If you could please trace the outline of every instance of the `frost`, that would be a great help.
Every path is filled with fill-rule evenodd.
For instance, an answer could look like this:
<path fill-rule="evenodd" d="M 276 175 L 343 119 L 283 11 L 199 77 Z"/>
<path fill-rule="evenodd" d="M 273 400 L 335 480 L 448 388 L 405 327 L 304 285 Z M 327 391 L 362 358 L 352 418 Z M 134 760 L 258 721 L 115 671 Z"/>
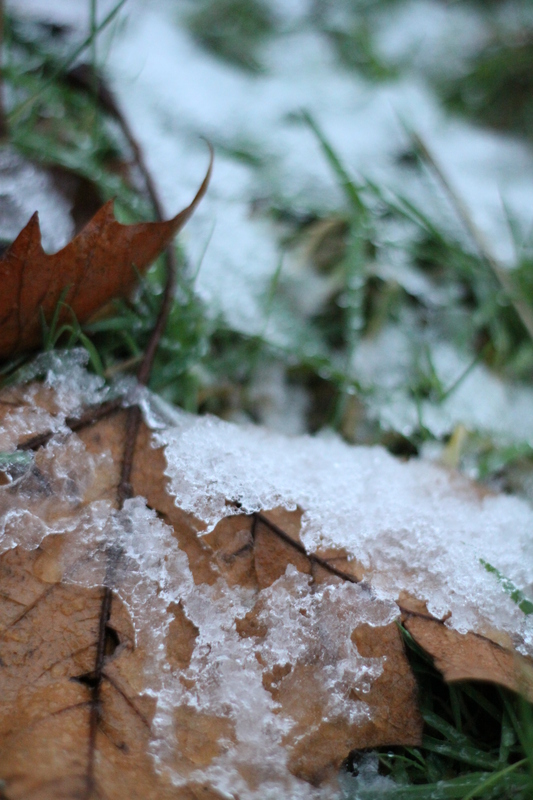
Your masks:
<path fill-rule="evenodd" d="M 440 618 L 450 615 L 447 624 L 462 632 L 473 630 L 480 632 L 495 628 L 506 630 L 515 638 L 516 644 L 533 653 L 533 624 L 503 592 L 497 580 L 485 570 L 480 559 L 487 561 L 527 593 L 533 589 L 533 511 L 523 502 L 513 497 L 482 495 L 474 486 L 436 466 L 423 461 L 399 462 L 380 447 L 351 447 L 336 437 L 283 437 L 255 427 L 240 427 L 211 417 L 197 418 L 184 414 L 180 424 L 156 435 L 159 443 L 166 445 L 167 471 L 176 504 L 195 515 L 211 529 L 222 517 L 243 511 L 249 513 L 278 506 L 303 509 L 301 539 L 310 552 L 328 545 L 345 550 L 362 565 L 379 596 L 395 600 L 403 589 L 427 603 L 430 612 Z"/>
<path fill-rule="evenodd" d="M 89 360 L 89 353 L 83 348 L 76 348 L 63 350 L 59 349 L 46 352 L 40 354 L 21 370 L 19 380 L 23 382 L 29 382 L 40 376 L 44 377 L 44 386 L 53 390 L 54 403 L 58 417 L 74 416 L 87 406 L 96 405 L 104 401 L 109 396 L 109 389 L 105 384 L 104 379 L 87 371 L 87 367 Z M 27 400 L 31 405 L 31 393 L 40 390 L 35 383 L 33 388 L 28 389 Z"/>
<path fill-rule="evenodd" d="M 136 646 L 147 654 L 145 665 L 145 691 L 156 700 L 151 749 L 157 764 L 177 786 L 193 781 L 207 783 L 220 792 L 250 800 L 283 797 L 306 800 L 335 797 L 330 789 L 316 790 L 290 774 L 284 740 L 305 714 L 305 704 L 284 711 L 264 686 L 264 670 L 283 668 L 271 684 L 278 689 L 290 675 L 292 691 L 298 692 L 298 670 L 322 664 L 316 675 L 316 697 L 328 696 L 325 721 L 347 720 L 351 724 L 369 719 L 369 708 L 363 701 L 351 699 L 354 691 L 365 694 L 382 671 L 382 659 L 361 657 L 349 636 L 361 622 L 375 626 L 387 625 L 397 617 L 397 608 L 391 603 L 377 601 L 360 586 L 340 583 L 317 588 L 292 566 L 276 583 L 255 595 L 251 590 L 228 586 L 221 578 L 213 585 L 195 585 L 184 553 L 180 550 L 169 527 L 148 510 L 140 497 L 126 502 L 122 512 L 98 504 L 99 517 L 86 518 L 80 532 L 67 551 L 64 578 L 88 587 L 107 584 L 119 595 L 130 612 L 136 633 Z M 227 727 L 228 741 L 209 766 L 199 769 L 182 757 L 176 739 L 181 714 L 207 715 L 221 728 Z M 184 669 L 173 669 L 167 664 L 166 640 L 172 616 L 168 609 L 177 603 L 198 632 L 190 664 Z M 269 628 L 265 639 L 241 638 L 235 624 L 255 606 L 259 608 L 258 620 Z M 242 776 L 253 775 L 250 783 Z"/>

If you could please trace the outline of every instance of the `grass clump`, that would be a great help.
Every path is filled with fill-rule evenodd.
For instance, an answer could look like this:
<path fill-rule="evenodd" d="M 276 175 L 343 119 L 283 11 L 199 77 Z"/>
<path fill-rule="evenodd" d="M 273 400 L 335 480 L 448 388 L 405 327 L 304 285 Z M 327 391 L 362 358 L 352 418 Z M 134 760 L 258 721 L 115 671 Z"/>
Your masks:
<path fill-rule="evenodd" d="M 384 797 L 393 800 L 472 800 L 476 798 L 496 800 L 529 800 L 533 795 L 533 716 L 530 704 L 506 691 L 491 686 L 467 682 L 445 685 L 430 659 L 415 643 L 406 629 L 402 628 L 410 663 L 419 683 L 419 702 L 425 725 L 421 747 L 408 748 L 382 748 L 371 756 L 364 752 L 354 752 L 346 765 L 347 774 L 353 777 L 345 782 L 345 800 L 377 800 Z"/>
<path fill-rule="evenodd" d="M 276 30 L 276 19 L 268 4 L 260 0 L 201 0 L 188 15 L 188 27 L 197 41 L 217 56 L 246 69 L 257 72 L 261 70 L 260 47 Z"/>
<path fill-rule="evenodd" d="M 507 37 L 498 39 L 484 48 L 470 60 L 465 73 L 456 80 L 444 86 L 442 93 L 445 101 L 451 110 L 459 112 L 494 128 L 533 137 L 533 31 L 528 36 L 509 42 Z"/>

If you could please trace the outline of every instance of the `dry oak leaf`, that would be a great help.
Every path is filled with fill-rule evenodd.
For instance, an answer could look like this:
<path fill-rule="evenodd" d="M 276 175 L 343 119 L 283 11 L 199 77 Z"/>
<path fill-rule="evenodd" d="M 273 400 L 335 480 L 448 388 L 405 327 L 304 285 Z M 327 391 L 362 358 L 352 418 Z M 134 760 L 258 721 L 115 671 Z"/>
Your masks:
<path fill-rule="evenodd" d="M 135 497 L 119 512 L 114 507 L 125 436 L 125 412 L 121 410 L 76 434 L 64 429 L 60 403 L 53 389 L 37 384 L 5 390 L 0 396 L 0 424 L 20 442 L 51 428 L 58 434 L 37 450 L 32 467 L 0 490 L 0 513 L 6 550 L 0 559 L 0 698 L 0 779 L 5 781 L 4 796 L 10 800 L 32 798 L 220 798 L 230 796 L 243 800 L 282 796 L 295 800 L 335 799 L 337 769 L 351 749 L 418 742 L 421 730 L 414 682 L 388 602 L 378 601 L 367 585 L 351 583 L 365 578 L 365 567 L 332 547 L 308 556 L 300 540 L 301 512 L 278 509 L 224 518 L 208 535 L 198 535 L 199 522 L 176 506 L 165 475 L 167 456 L 144 425 L 137 442 L 132 479 Z M 485 680 L 533 695 L 532 661 L 516 652 L 509 634 L 495 630 L 461 634 L 430 614 L 422 601 L 403 592 L 398 599 L 404 623 L 416 641 L 431 654 L 447 680 Z M 96 730 L 91 735 L 94 671 L 104 583 L 114 589 L 111 615 L 107 622 L 106 653 Z M 472 492 L 472 484 L 457 482 L 457 492 Z"/>
<path fill-rule="evenodd" d="M 212 168 L 212 157 L 207 173 L 192 203 L 168 221 L 139 223 L 128 225 L 119 224 L 114 217 L 112 200 L 108 201 L 69 244 L 55 254 L 45 254 L 41 244 L 41 234 L 37 211 L 0 260 L 0 281 L 2 285 L 0 300 L 0 359 L 40 345 L 42 334 L 41 314 L 50 321 L 61 297 L 82 324 L 114 297 L 129 295 L 139 276 L 147 269 L 189 219 L 207 190 Z M 60 320 L 68 318 L 69 311 L 65 309 Z"/>
<path fill-rule="evenodd" d="M 0 558 L 0 775 L 5 799 L 105 798 L 109 800 L 220 800 L 228 795 L 243 800 L 282 796 L 292 800 L 328 800 L 337 797 L 336 775 L 351 749 L 420 742 L 421 729 L 414 678 L 406 659 L 391 603 L 377 600 L 369 589 L 343 580 L 297 548 L 300 513 L 278 509 L 252 519 L 243 515 L 226 518 L 208 535 L 198 536 L 196 521 L 176 507 L 166 488 L 164 451 L 152 446 L 152 432 L 143 426 L 137 443 L 132 480 L 136 496 L 119 511 L 114 507 L 125 434 L 125 410 L 75 433 L 65 432 L 53 391 L 37 384 L 4 391 L 0 397 L 0 422 L 5 430 L 16 423 L 20 441 L 54 426 L 59 433 L 37 452 L 28 471 L 0 488 L 0 517 L 9 546 Z M 94 671 L 104 583 L 113 589 L 112 613 L 106 624 L 106 653 L 97 718 L 92 714 Z M 274 533 L 278 525 L 287 533 L 285 539 Z"/>

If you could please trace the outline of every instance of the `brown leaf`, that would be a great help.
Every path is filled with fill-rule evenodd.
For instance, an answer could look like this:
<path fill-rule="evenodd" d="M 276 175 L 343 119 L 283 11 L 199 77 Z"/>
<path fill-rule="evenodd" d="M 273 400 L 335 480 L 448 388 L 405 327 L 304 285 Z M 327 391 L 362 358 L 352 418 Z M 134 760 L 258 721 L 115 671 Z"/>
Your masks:
<path fill-rule="evenodd" d="M 243 797 L 262 797 L 262 785 L 275 778 L 281 796 L 291 796 L 295 786 L 318 786 L 334 788 L 339 766 L 353 748 L 419 743 L 421 732 L 415 685 L 395 622 L 380 623 L 388 614 L 368 589 L 345 583 L 269 528 L 269 518 L 297 542 L 301 513 L 277 509 L 254 521 L 242 515 L 225 519 L 209 534 L 199 538 L 195 521 L 176 507 L 166 489 L 164 452 L 151 446 L 151 432 L 143 426 L 137 443 L 132 480 L 134 489 L 160 517 L 150 517 L 184 554 L 193 578 L 186 601 L 166 605 L 170 620 L 165 639 L 166 675 L 155 675 L 151 630 L 141 627 L 134 600 L 137 575 L 118 555 L 86 547 L 106 502 L 115 500 L 124 441 L 125 412 L 120 412 L 39 450 L 30 473 L 0 490 L 3 520 L 13 511 L 23 515 L 11 525 L 11 534 L 27 544 L 7 551 L 0 559 L 2 593 L 0 597 L 0 774 L 8 800 L 72 798 L 172 798 L 185 800 L 222 798 L 213 770 L 216 764 L 241 786 L 233 790 Z M 47 390 L 15 388 L 0 396 L 0 418 L 6 428 L 15 420 L 25 437 L 51 423 L 58 412 L 52 394 Z M 246 691 L 251 674 L 259 677 L 251 718 L 239 716 L 222 702 L 196 707 L 189 698 L 215 679 L 229 657 L 229 679 Z M 91 689 L 104 579 L 114 585 L 114 598 L 109 621 L 98 727 L 91 736 Z M 216 604 L 231 596 L 236 608 L 227 607 L 227 635 L 236 649 L 219 663 L 214 639 L 206 652 L 206 632 L 191 619 L 190 608 L 198 601 L 216 619 Z M 342 708 L 332 710 L 325 679 L 339 658 L 340 646 L 349 668 L 368 670 L 372 678 L 354 680 Z M 160 740 L 153 684 L 167 675 L 191 693 L 175 704 L 168 722 L 169 739 Z M 269 636 L 279 632 L 277 598 L 293 616 L 284 634 L 288 646 L 298 640 L 303 656 L 267 659 Z M 265 711 L 268 707 L 267 724 L 285 731 L 270 754 L 248 744 L 246 726 Z M 70 484 L 65 482 L 65 465 L 56 462 L 63 449 L 71 459 Z M 62 525 L 63 535 L 42 535 L 43 529 L 32 530 L 38 519 L 44 528 Z M 150 751 L 155 747 L 164 768 L 157 770 Z M 158 602 L 156 594 L 143 595 L 144 603 Z M 235 691 L 220 678 L 221 693 Z M 173 785 L 170 774 L 181 776 L 181 785 Z M 246 614 L 239 605 L 237 597 L 245 597 Z M 308 617 L 312 637 L 305 634 Z"/>
<path fill-rule="evenodd" d="M 199 522 L 176 506 L 166 487 L 164 451 L 152 446 L 152 432 L 142 425 L 137 441 L 131 478 L 137 506 L 114 512 L 124 447 L 126 412 L 121 410 L 74 434 L 61 433 L 37 450 L 31 469 L 0 489 L 0 519 L 15 545 L 0 557 L 0 773 L 8 800 L 67 798 L 161 798 L 218 800 L 230 791 L 240 798 L 259 798 L 270 780 L 280 795 L 314 797 L 313 787 L 322 787 L 321 797 L 334 797 L 338 767 L 351 750 L 383 745 L 418 744 L 422 725 L 417 707 L 416 688 L 396 624 L 387 618 L 386 607 L 363 582 L 364 569 L 345 553 L 331 549 L 308 556 L 299 541 L 302 511 L 272 510 L 224 518 L 210 533 L 198 536 Z M 404 593 L 399 599 L 403 622 L 412 636 L 434 659 L 446 680 L 486 680 L 533 697 L 532 662 L 516 652 L 508 634 L 493 630 L 462 635 L 431 616 L 423 602 Z M 18 442 L 57 425 L 62 409 L 53 391 L 38 384 L 6 390 L 0 396 L 0 423 Z M 112 611 L 106 627 L 105 656 L 98 716 L 92 715 L 94 672 L 104 584 L 113 587 Z M 125 552 L 143 528 L 139 546 L 147 551 L 147 564 Z M 336 667 L 341 661 L 352 678 L 345 688 Z M 113 540 L 112 526 L 120 529 L 125 538 Z"/>
<path fill-rule="evenodd" d="M 212 168 L 212 160 L 207 173 L 192 203 L 169 221 L 123 225 L 114 220 L 113 201 L 108 201 L 66 247 L 54 254 L 45 253 L 41 244 L 41 234 L 37 211 L 0 260 L 0 279 L 2 286 L 0 301 L 0 358 L 8 357 L 17 352 L 39 346 L 42 337 L 41 311 L 47 321 L 51 319 L 64 290 L 63 300 L 71 308 L 79 322 L 83 323 L 114 297 L 129 295 L 139 275 L 147 269 L 189 219 L 207 190 Z M 60 320 L 69 319 L 68 310 L 64 308 Z"/>
<path fill-rule="evenodd" d="M 476 680 L 494 683 L 523 694 L 533 703 L 533 666 L 530 660 L 516 652 L 509 641 L 499 644 L 487 637 L 472 633 L 462 634 L 447 627 L 439 621 L 421 616 L 416 617 L 408 615 L 404 624 L 417 643 L 434 658 L 436 667 L 441 671 L 446 681 L 451 682 L 467 680 Z"/>

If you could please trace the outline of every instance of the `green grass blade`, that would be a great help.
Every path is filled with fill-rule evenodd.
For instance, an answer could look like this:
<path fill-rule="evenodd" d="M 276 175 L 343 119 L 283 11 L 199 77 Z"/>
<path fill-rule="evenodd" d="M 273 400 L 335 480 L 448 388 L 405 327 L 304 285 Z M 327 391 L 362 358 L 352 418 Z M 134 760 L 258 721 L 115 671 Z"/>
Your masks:
<path fill-rule="evenodd" d="M 308 111 L 303 111 L 301 117 L 315 135 L 320 144 L 328 162 L 337 176 L 347 199 L 354 211 L 360 214 L 366 214 L 366 208 L 360 197 L 360 190 L 355 184 L 349 175 L 343 164 L 316 121 Z"/>
<path fill-rule="evenodd" d="M 57 68 L 39 88 L 39 92 L 27 98 L 9 112 L 7 116 L 10 123 L 16 120 L 25 109 L 31 106 L 37 97 L 65 73 L 81 54 L 86 49 L 91 46 L 96 36 L 106 28 L 115 17 L 126 2 L 126 0 L 120 0 L 117 4 L 108 14 L 104 19 L 80 44 Z"/>
<path fill-rule="evenodd" d="M 508 594 L 513 602 L 520 608 L 525 615 L 529 615 L 533 613 L 533 602 L 526 597 L 522 592 L 510 579 L 505 576 L 495 567 L 483 559 L 480 559 L 480 563 L 484 566 L 487 572 L 496 576 L 496 577 L 506 594 Z"/>
<path fill-rule="evenodd" d="M 488 771 L 492 771 L 498 765 L 493 756 L 487 754 L 468 744 L 468 738 L 460 747 L 451 743 L 442 741 L 428 736 L 424 736 L 422 746 L 427 750 L 447 757 L 462 763 Z"/>
<path fill-rule="evenodd" d="M 89 354 L 90 361 L 96 373 L 101 377 L 105 377 L 105 371 L 98 351 L 92 341 L 81 331 L 77 331 L 77 337 L 78 339 Z"/>
<path fill-rule="evenodd" d="M 486 793 L 488 789 L 491 789 L 501 783 L 503 779 L 513 772 L 526 764 L 527 759 L 524 759 L 511 765 L 489 777 L 480 783 L 463 797 L 462 800 L 471 800 L 476 797 L 479 797 Z"/>

